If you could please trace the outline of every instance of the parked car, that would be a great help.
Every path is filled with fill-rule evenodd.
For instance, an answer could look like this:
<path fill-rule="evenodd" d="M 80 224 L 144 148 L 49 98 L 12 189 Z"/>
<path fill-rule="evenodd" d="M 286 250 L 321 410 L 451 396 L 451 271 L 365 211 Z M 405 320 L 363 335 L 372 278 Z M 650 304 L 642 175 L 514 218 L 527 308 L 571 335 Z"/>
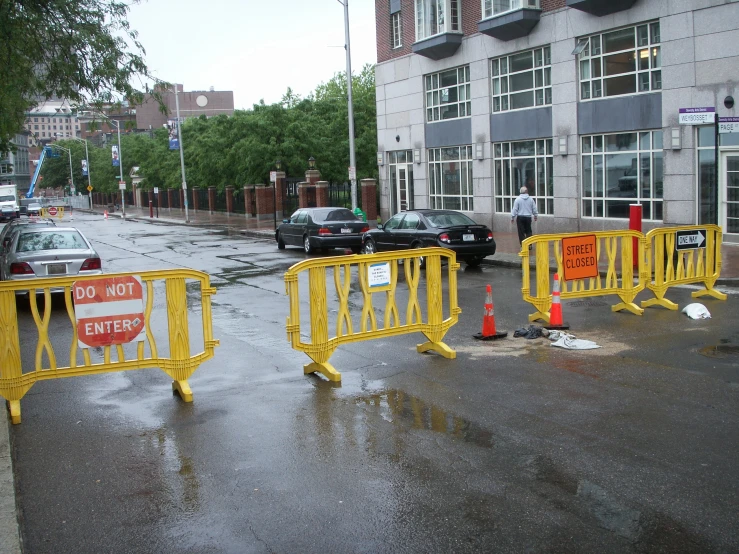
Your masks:
<path fill-rule="evenodd" d="M 55 221 L 48 219 L 40 219 L 33 221 L 22 219 L 14 219 L 4 226 L 0 234 L 0 254 L 1 256 L 12 237 L 12 233 L 20 229 L 31 228 L 35 226 L 43 228 L 51 226 L 55 226 Z"/>
<path fill-rule="evenodd" d="M 302 246 L 307 255 L 319 249 L 342 248 L 351 248 L 354 253 L 359 253 L 362 245 L 362 234 L 369 230 L 368 225 L 347 208 L 329 207 L 307 208 L 300 209 L 293 213 L 289 219 L 284 219 L 275 232 L 275 238 L 279 249 L 284 249 L 287 245 Z"/>
<path fill-rule="evenodd" d="M 487 226 L 478 224 L 466 215 L 456 211 L 446 210 L 420 209 L 398 213 L 376 228 L 365 233 L 363 237 L 363 252 L 368 253 L 439 246 L 455 251 L 458 259 L 462 260 L 469 266 L 478 266 L 485 257 L 494 255 L 496 247 L 492 232 Z"/>
<path fill-rule="evenodd" d="M 38 203 L 29 203 L 26 208 L 26 212 L 29 217 L 32 216 L 40 216 L 42 208 L 42 206 Z"/>
<path fill-rule="evenodd" d="M 101 274 L 102 270 L 100 257 L 82 232 L 73 227 L 63 227 L 28 225 L 19 227 L 17 231 L 10 234 L 11 239 L 5 250 L 0 267 L 0 274 L 3 280 L 21 280 L 39 277 L 50 277 L 76 275 L 88 275 Z M 62 292 L 62 288 L 51 292 Z"/>

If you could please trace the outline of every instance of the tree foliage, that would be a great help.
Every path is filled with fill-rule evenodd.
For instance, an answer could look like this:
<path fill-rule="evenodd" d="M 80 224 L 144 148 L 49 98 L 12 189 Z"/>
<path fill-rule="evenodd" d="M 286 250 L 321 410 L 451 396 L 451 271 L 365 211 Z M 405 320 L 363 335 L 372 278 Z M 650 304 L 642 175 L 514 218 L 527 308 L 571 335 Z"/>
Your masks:
<path fill-rule="evenodd" d="M 137 39 L 137 33 L 130 28 L 127 18 L 130 3 L 112 0 L 0 0 L 0 152 L 8 150 L 10 139 L 23 128 L 26 113 L 38 102 L 53 97 L 67 99 L 70 103 L 102 106 L 102 102 L 111 102 L 122 97 L 135 105 L 144 97 L 132 84 L 134 76 L 148 76 L 148 70 L 143 59 L 144 49 Z"/>
<path fill-rule="evenodd" d="M 289 88 L 279 103 L 268 105 L 262 102 L 247 110 L 237 110 L 232 117 L 221 115 L 209 119 L 203 116 L 185 121 L 182 128 L 187 181 L 189 188 L 214 186 L 221 190 L 229 185 L 240 187 L 244 185 L 269 182 L 269 172 L 275 169 L 274 162 L 279 159 L 288 177 L 302 178 L 308 168 L 308 158 L 314 157 L 323 179 L 332 182 L 348 181 L 349 151 L 347 89 L 345 75 L 339 72 L 329 81 L 320 85 L 308 98 L 301 98 Z M 163 187 L 181 188 L 179 151 L 169 151 L 167 132 L 162 128 L 151 133 L 135 134 L 124 133 L 120 141 L 124 175 L 128 179 L 132 166 L 138 166 L 143 188 Z M 376 153 L 377 140 L 374 66 L 367 65 L 353 79 L 353 91 L 357 176 L 377 178 Z M 118 169 L 112 167 L 110 149 L 90 148 L 91 181 L 96 191 L 117 191 Z M 57 186 L 67 184 L 69 165 L 56 158 L 43 168 L 43 186 Z M 75 184 L 82 181 L 79 159 L 84 156 L 84 144 L 76 141 L 61 141 L 61 145 L 73 149 Z"/>

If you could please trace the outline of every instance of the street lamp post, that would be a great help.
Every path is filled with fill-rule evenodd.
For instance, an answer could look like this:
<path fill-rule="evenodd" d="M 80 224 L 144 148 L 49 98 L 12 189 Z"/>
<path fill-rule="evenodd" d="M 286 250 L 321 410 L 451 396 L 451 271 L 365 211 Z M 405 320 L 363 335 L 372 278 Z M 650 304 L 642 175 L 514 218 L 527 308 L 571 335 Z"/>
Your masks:
<path fill-rule="evenodd" d="M 77 141 L 84 142 L 85 146 L 86 169 L 87 173 L 88 181 L 88 192 L 91 187 L 91 174 L 89 158 L 88 143 L 86 139 L 75 137 L 68 137 Z M 119 153 L 119 160 L 120 158 L 120 151 Z"/>
<path fill-rule="evenodd" d="M 277 178 L 274 179 L 273 186 L 273 198 L 274 220 L 274 225 L 276 231 L 277 229 L 277 220 L 276 215 L 277 211 L 276 200 L 276 194 Z M 281 171 L 281 165 L 282 163 L 280 159 L 275 161 L 275 167 L 277 171 Z M 284 219 L 284 214 L 283 217 Z"/>
<path fill-rule="evenodd" d="M 352 173 L 350 176 L 351 184 L 351 194 L 352 210 L 357 208 L 356 160 L 355 153 L 353 104 L 352 93 L 352 83 L 351 58 L 349 21 L 348 0 L 337 0 L 344 8 L 345 30 L 346 68 L 346 73 L 348 97 L 348 116 L 349 132 L 350 154 L 350 165 Z"/>
<path fill-rule="evenodd" d="M 70 178 L 71 184 L 71 188 L 74 189 L 73 170 L 71 154 L 71 149 L 69 149 L 54 143 L 50 146 L 61 149 L 67 152 L 69 157 Z"/>
<path fill-rule="evenodd" d="M 177 85 L 175 83 L 174 87 L 176 108 L 177 126 L 179 147 L 181 166 L 182 186 L 184 199 L 185 215 L 185 222 L 189 224 L 188 198 L 187 195 L 187 187 L 185 171 L 184 156 L 184 148 L 181 129 L 178 93 Z"/>

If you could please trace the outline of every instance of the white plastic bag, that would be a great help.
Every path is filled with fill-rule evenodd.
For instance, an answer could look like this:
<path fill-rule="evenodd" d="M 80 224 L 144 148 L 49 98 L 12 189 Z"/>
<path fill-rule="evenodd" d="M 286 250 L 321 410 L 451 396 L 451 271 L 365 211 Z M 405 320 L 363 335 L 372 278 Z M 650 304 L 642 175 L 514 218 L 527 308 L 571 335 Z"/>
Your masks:
<path fill-rule="evenodd" d="M 592 341 L 583 339 L 578 339 L 574 336 L 566 333 L 560 332 L 559 336 L 554 339 L 551 339 L 551 333 L 549 338 L 554 341 L 550 345 L 571 350 L 587 350 L 600 348 L 600 345 Z"/>
<path fill-rule="evenodd" d="M 691 303 L 684 308 L 682 312 L 692 319 L 708 319 L 712 317 L 709 312 L 705 306 L 699 303 Z"/>

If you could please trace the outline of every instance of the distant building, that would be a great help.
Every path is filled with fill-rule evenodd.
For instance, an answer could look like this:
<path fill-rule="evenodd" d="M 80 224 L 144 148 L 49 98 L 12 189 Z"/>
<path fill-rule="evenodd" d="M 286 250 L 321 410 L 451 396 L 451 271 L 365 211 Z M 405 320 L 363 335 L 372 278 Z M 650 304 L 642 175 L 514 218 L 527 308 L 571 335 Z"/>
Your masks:
<path fill-rule="evenodd" d="M 25 130 L 30 134 L 31 146 L 37 146 L 41 143 L 49 142 L 64 137 L 79 137 L 81 132 L 80 125 L 75 112 L 66 100 L 53 99 L 40 103 L 26 114 Z"/>
<path fill-rule="evenodd" d="M 15 151 L 8 152 L 0 154 L 0 185 L 17 185 L 19 192 L 28 191 L 30 180 L 29 147 L 29 135 L 25 131 L 16 135 L 11 142 L 15 146 Z"/>
<path fill-rule="evenodd" d="M 177 84 L 179 107 L 180 116 L 183 120 L 204 115 L 209 118 L 218 115 L 232 116 L 234 111 L 233 91 L 215 91 L 212 86 L 210 91 L 196 91 L 184 92 L 183 85 Z M 157 129 L 167 124 L 168 120 L 176 118 L 176 108 L 175 95 L 171 90 L 161 91 L 163 104 L 167 107 L 168 114 L 161 113 L 159 104 L 151 95 L 147 95 L 142 105 L 136 107 L 136 128 L 140 130 Z"/>

